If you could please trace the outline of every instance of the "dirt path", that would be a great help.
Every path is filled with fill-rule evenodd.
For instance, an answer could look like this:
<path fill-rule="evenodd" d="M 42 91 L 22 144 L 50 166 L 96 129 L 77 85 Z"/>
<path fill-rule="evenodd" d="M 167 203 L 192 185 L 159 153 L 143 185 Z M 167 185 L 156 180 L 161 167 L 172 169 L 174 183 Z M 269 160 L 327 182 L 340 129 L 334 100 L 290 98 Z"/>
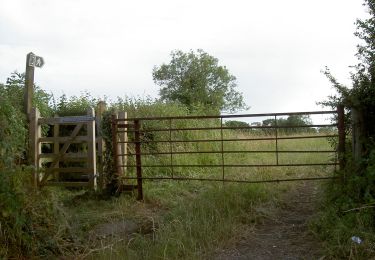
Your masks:
<path fill-rule="evenodd" d="M 232 248 L 228 248 L 218 253 L 214 259 L 218 260 L 267 259 L 324 259 L 320 244 L 308 231 L 308 222 L 315 212 L 316 204 L 319 192 L 318 184 L 313 182 L 306 182 L 293 185 L 282 197 L 281 204 L 270 217 L 266 218 L 264 222 L 244 232 L 241 237 Z"/>

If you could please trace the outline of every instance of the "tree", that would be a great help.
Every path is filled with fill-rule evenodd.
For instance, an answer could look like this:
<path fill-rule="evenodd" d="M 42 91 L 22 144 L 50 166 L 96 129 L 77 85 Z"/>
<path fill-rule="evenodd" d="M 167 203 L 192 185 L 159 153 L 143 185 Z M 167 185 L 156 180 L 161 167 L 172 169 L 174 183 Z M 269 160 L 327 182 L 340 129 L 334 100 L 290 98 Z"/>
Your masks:
<path fill-rule="evenodd" d="M 3 168 L 10 168 L 14 166 L 14 163 L 20 163 L 25 159 L 24 155 L 27 139 L 27 125 L 26 116 L 23 109 L 25 81 L 25 73 L 19 73 L 15 71 L 7 79 L 5 84 L 0 84 L 0 170 Z M 35 85 L 34 87 L 33 105 L 37 107 L 41 112 L 42 116 L 46 116 L 50 115 L 52 110 L 49 106 L 50 95 Z"/>
<path fill-rule="evenodd" d="M 267 119 L 262 121 L 262 125 L 265 126 L 276 126 L 275 122 L 278 126 L 287 128 L 281 129 L 279 131 L 279 132 L 288 133 L 288 134 L 304 132 L 313 132 L 317 131 L 313 128 L 308 127 L 304 128 L 304 127 L 289 128 L 287 127 L 298 126 L 306 126 L 311 125 L 313 124 L 311 119 L 309 115 L 291 115 L 286 118 L 278 118 L 276 123 L 274 119 Z M 268 132 L 270 131 L 265 131 Z"/>
<path fill-rule="evenodd" d="M 14 71 L 7 79 L 2 91 L 7 98 L 16 109 L 23 111 L 24 107 L 24 100 L 25 78 L 25 73 L 21 73 Z M 49 116 L 52 114 L 52 110 L 50 107 L 50 102 L 52 95 L 48 93 L 35 84 L 34 83 L 33 93 L 34 91 L 33 98 L 33 106 L 38 108 L 42 116 Z"/>
<path fill-rule="evenodd" d="M 353 67 L 355 71 L 351 73 L 352 86 L 348 87 L 338 82 L 336 78 L 333 76 L 327 67 L 324 73 L 338 93 L 337 95 L 329 96 L 327 101 L 321 102 L 321 104 L 335 108 L 335 107 L 340 104 L 350 109 L 357 109 L 363 116 L 363 123 L 367 125 L 364 126 L 367 137 L 375 137 L 375 128 L 373 127 L 375 124 L 375 39 L 375 0 L 366 0 L 364 5 L 368 7 L 369 18 L 362 20 L 358 19 L 356 22 L 357 28 L 355 35 L 363 42 L 357 46 L 357 56 L 359 63 Z"/>
<path fill-rule="evenodd" d="M 171 60 L 168 65 L 167 63 L 153 69 L 153 79 L 155 83 L 161 87 L 159 93 L 162 101 L 176 101 L 185 105 L 191 110 L 197 107 L 209 108 L 218 113 L 221 111 L 235 112 L 246 107 L 242 94 L 236 90 L 237 85 L 235 76 L 231 75 L 226 67 L 218 65 L 218 59 L 208 54 L 202 50 L 192 51 L 185 53 L 178 50 L 171 52 Z"/>
<path fill-rule="evenodd" d="M 357 47 L 357 57 L 359 61 L 357 65 L 353 66 L 354 71 L 350 74 L 352 83 L 350 87 L 344 85 L 338 82 L 336 78 L 331 74 L 330 70 L 326 68 L 325 74 L 331 82 L 338 94 L 329 97 L 328 100 L 320 103 L 327 106 L 335 107 L 338 105 L 344 105 L 348 113 L 345 124 L 347 132 L 352 131 L 355 144 L 350 148 L 346 150 L 345 158 L 347 162 L 343 175 L 345 174 L 345 182 L 340 190 L 346 193 L 339 196 L 349 196 L 351 202 L 368 203 L 373 203 L 375 199 L 375 96 L 375 0 L 365 0 L 364 2 L 369 14 L 369 18 L 356 21 L 357 29 L 355 34 L 362 42 Z M 351 154 L 351 150 L 355 153 Z"/>

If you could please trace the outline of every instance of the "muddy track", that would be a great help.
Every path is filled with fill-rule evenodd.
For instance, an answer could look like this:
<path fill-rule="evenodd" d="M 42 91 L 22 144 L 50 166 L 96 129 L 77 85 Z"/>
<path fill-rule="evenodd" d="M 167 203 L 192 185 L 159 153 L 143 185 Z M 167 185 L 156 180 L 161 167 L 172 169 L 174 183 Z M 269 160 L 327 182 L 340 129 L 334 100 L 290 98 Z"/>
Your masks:
<path fill-rule="evenodd" d="M 317 203 L 320 192 L 318 188 L 318 183 L 310 182 L 302 182 L 295 185 L 292 185 L 290 189 L 282 195 L 281 202 L 277 208 L 273 209 L 273 213 L 265 217 L 262 223 L 255 225 L 255 227 L 251 227 L 243 233 L 234 245 L 218 252 L 213 258 L 217 260 L 264 259 L 322 259 L 324 258 L 321 246 L 319 243 L 308 230 L 308 222 L 316 211 Z"/>

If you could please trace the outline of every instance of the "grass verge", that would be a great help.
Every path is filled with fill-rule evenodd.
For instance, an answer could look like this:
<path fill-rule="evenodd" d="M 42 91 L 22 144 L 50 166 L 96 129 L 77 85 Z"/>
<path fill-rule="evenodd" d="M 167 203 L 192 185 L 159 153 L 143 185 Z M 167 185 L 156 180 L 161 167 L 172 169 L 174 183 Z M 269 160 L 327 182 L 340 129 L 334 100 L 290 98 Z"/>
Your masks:
<path fill-rule="evenodd" d="M 114 247 L 108 248 L 93 255 L 89 258 L 116 259 L 207 259 L 215 250 L 222 247 L 245 226 L 250 226 L 256 223 L 260 216 L 255 207 L 262 202 L 271 201 L 276 195 L 263 185 L 213 184 L 195 184 L 180 182 L 171 184 L 166 182 L 150 183 L 146 203 L 151 204 L 156 204 L 165 209 L 165 214 L 158 219 L 154 219 L 153 232 L 147 235 L 137 234 L 127 241 L 119 243 Z"/>
<path fill-rule="evenodd" d="M 326 198 L 323 202 L 321 210 L 310 224 L 311 231 L 322 241 L 326 254 L 329 259 L 373 259 L 375 255 L 375 211 L 373 207 L 356 207 L 354 203 L 350 203 L 350 197 L 341 196 L 340 198 L 331 198 L 334 188 L 332 183 L 327 186 Z M 356 242 L 356 237 L 360 239 L 360 243 Z"/>

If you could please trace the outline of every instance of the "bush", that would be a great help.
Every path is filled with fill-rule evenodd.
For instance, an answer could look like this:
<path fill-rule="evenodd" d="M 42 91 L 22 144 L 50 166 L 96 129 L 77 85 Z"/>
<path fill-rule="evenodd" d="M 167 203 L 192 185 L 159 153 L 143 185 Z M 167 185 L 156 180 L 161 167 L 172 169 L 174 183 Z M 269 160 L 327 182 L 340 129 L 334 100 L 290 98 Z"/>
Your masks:
<path fill-rule="evenodd" d="M 26 117 L 21 111 L 16 109 L 11 102 L 7 97 L 5 93 L 5 87 L 0 84 L 0 126 L 0 169 L 13 167 L 15 164 L 19 164 L 21 160 L 25 159 L 24 156 L 27 132 L 25 127 Z"/>
<path fill-rule="evenodd" d="M 24 166 L 26 162 L 27 138 L 27 122 L 23 106 L 24 74 L 14 72 L 7 80 L 6 84 L 0 84 L 0 197 L 0 245 L 0 258 L 12 257 L 17 258 L 43 256 L 58 254 L 61 250 L 61 234 L 67 230 L 64 225 L 66 217 L 59 208 L 57 201 L 51 193 L 44 191 L 40 193 L 35 191 L 31 186 L 32 180 L 32 170 Z M 42 116 L 50 116 L 53 111 L 49 103 L 50 95 L 35 85 L 34 90 L 34 104 L 41 112 Z"/>
<path fill-rule="evenodd" d="M 31 186 L 31 173 L 30 169 L 23 169 L 16 167 L 11 170 L 0 170 L 0 244 L 2 245 L 0 249 L 0 258 L 5 257 L 11 258 L 46 257 L 54 255 L 58 255 L 67 250 L 63 239 L 69 237 L 69 227 L 66 215 L 62 209 L 58 199 L 53 193 L 46 190 L 36 192 Z"/>
<path fill-rule="evenodd" d="M 92 108 L 91 107 L 95 108 L 97 104 L 98 100 L 97 99 L 93 97 L 88 92 L 84 92 L 79 96 L 72 96 L 68 98 L 65 94 L 60 97 L 59 97 L 58 101 L 54 100 L 53 109 L 54 114 L 60 116 L 71 116 L 86 115 L 88 108 Z"/>

